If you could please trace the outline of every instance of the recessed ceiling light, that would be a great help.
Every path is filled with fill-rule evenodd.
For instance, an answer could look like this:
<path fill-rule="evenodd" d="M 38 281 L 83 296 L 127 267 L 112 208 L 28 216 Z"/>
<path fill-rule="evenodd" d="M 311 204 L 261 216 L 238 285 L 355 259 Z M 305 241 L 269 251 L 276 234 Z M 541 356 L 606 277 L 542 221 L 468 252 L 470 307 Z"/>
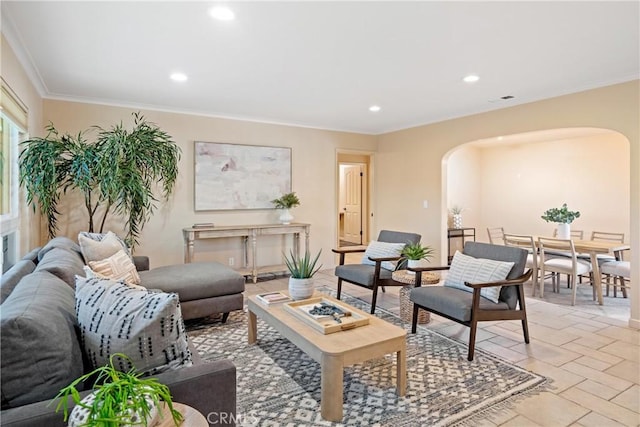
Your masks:
<path fill-rule="evenodd" d="M 381 109 L 381 107 L 377 105 L 373 105 L 369 107 L 369 111 L 374 112 L 379 112 Z"/>
<path fill-rule="evenodd" d="M 209 9 L 209 14 L 214 18 L 218 20 L 225 21 L 230 21 L 235 19 L 235 15 L 233 11 L 227 7 L 223 6 L 216 6 Z"/>
<path fill-rule="evenodd" d="M 179 82 L 183 82 L 188 80 L 188 78 L 186 74 L 177 72 L 171 74 L 170 77 L 173 81 Z"/>
<path fill-rule="evenodd" d="M 470 75 L 468 75 L 463 78 L 463 81 L 467 83 L 473 83 L 478 81 L 479 80 L 479 76 L 472 74 Z"/>

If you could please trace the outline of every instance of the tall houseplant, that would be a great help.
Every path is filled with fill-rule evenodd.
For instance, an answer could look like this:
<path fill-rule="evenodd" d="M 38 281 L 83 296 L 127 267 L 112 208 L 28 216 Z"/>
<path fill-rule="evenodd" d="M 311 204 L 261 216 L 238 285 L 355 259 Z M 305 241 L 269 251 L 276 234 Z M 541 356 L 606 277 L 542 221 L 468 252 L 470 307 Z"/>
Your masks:
<path fill-rule="evenodd" d="M 134 125 L 130 131 L 121 123 L 108 129 L 95 126 L 91 129 L 98 131 L 96 142 L 90 142 L 85 138 L 86 132 L 80 132 L 76 135 L 60 134 L 52 124 L 46 127 L 48 134 L 43 138 L 31 138 L 22 143 L 23 149 L 19 156 L 20 184 L 25 188 L 27 201 L 34 208 L 38 207 L 40 212 L 47 220 L 49 237 L 54 237 L 58 229 L 59 205 L 62 197 L 68 190 L 78 190 L 83 196 L 84 206 L 88 215 L 88 232 L 103 232 L 108 215 L 115 215 L 124 219 L 128 243 L 132 246 L 136 245 L 142 229 L 156 208 L 157 199 L 155 192 L 160 186 L 163 200 L 167 200 L 176 182 L 181 151 L 170 135 L 148 121 L 139 113 L 133 113 Z"/>

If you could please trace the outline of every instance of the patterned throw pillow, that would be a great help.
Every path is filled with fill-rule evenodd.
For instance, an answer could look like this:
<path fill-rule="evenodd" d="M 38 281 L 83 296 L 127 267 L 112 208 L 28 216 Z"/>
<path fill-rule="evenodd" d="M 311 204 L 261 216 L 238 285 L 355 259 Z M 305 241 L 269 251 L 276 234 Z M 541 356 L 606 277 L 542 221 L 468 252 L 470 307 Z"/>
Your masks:
<path fill-rule="evenodd" d="M 391 243 L 375 241 L 371 241 L 366 250 L 362 260 L 362 264 L 375 265 L 374 261 L 369 260 L 369 257 L 375 258 L 392 257 L 399 257 L 405 245 L 404 243 Z M 380 264 L 382 268 L 392 271 L 396 269 L 396 262 L 385 261 Z"/>
<path fill-rule="evenodd" d="M 85 277 L 88 278 L 107 279 L 111 279 L 110 278 L 92 270 L 89 266 L 84 266 L 83 271 L 84 269 Z M 126 284 L 134 289 L 145 290 L 147 289 L 143 286 L 125 282 L 124 280 L 121 280 L 121 282 Z"/>
<path fill-rule="evenodd" d="M 79 233 L 78 240 L 82 253 L 86 263 L 93 261 L 100 261 L 113 255 L 120 250 L 124 250 L 127 255 L 131 258 L 131 255 L 127 246 L 123 240 L 114 233 L 110 231 L 105 234 L 84 232 Z"/>
<path fill-rule="evenodd" d="M 122 249 L 109 257 L 99 261 L 89 261 L 89 266 L 92 271 L 102 276 L 113 280 L 126 282 L 127 284 L 136 285 L 140 284 L 140 278 L 134 264 L 124 251 Z"/>
<path fill-rule="evenodd" d="M 86 356 L 93 368 L 107 364 L 111 355 L 118 352 L 126 354 L 130 358 L 137 371 L 150 375 L 191 365 L 192 361 L 177 293 L 152 292 L 134 289 L 122 283 L 109 280 L 76 276 L 76 310 L 82 345 Z M 128 361 L 120 360 L 115 364 L 123 370 L 131 369 Z"/>
<path fill-rule="evenodd" d="M 449 271 L 444 282 L 444 286 L 460 289 L 469 292 L 473 292 L 472 288 L 465 285 L 465 282 L 474 283 L 487 283 L 506 279 L 514 264 L 513 262 L 505 262 L 487 259 L 475 258 L 456 251 L 453 258 Z M 481 289 L 480 295 L 498 304 L 501 287 L 498 286 Z"/>

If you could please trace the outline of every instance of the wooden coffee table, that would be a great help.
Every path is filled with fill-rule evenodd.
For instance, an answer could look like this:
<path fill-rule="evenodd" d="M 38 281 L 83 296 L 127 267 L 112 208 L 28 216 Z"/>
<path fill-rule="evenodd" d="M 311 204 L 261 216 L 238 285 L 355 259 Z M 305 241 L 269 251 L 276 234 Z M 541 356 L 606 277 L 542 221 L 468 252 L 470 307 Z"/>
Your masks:
<path fill-rule="evenodd" d="M 406 388 L 406 331 L 383 320 L 348 305 L 340 301 L 341 305 L 370 318 L 369 324 L 348 330 L 325 335 L 305 323 L 284 309 L 282 304 L 268 306 L 258 301 L 255 296 L 249 296 L 248 301 L 249 316 L 248 323 L 248 342 L 253 345 L 257 340 L 257 317 L 259 317 L 321 365 L 321 414 L 324 419 L 331 421 L 341 421 L 343 417 L 343 377 L 344 367 L 380 357 L 390 353 L 396 353 L 397 365 L 397 376 L 396 385 L 398 396 L 404 396 Z M 337 301 L 333 298 L 315 293 L 326 299 Z"/>

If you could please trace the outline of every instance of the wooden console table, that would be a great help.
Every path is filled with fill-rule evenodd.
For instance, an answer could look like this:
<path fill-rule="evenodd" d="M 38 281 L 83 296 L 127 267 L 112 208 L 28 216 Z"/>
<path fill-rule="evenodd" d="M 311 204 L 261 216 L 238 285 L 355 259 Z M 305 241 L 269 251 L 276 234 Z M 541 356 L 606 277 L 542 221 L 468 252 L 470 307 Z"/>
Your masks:
<path fill-rule="evenodd" d="M 287 270 L 286 265 L 282 264 L 267 266 L 257 266 L 258 236 L 293 234 L 293 252 L 300 255 L 300 234 L 305 233 L 305 251 L 309 251 L 309 240 L 310 224 L 300 223 L 292 223 L 287 225 L 282 224 L 243 225 L 237 226 L 191 227 L 183 229 L 185 247 L 184 263 L 189 263 L 193 260 L 194 246 L 194 241 L 204 239 L 238 237 L 243 238 L 243 269 L 238 270 L 241 274 L 251 276 L 255 284 L 259 273 L 273 273 Z M 249 240 L 251 244 L 251 261 L 249 261 Z"/>

